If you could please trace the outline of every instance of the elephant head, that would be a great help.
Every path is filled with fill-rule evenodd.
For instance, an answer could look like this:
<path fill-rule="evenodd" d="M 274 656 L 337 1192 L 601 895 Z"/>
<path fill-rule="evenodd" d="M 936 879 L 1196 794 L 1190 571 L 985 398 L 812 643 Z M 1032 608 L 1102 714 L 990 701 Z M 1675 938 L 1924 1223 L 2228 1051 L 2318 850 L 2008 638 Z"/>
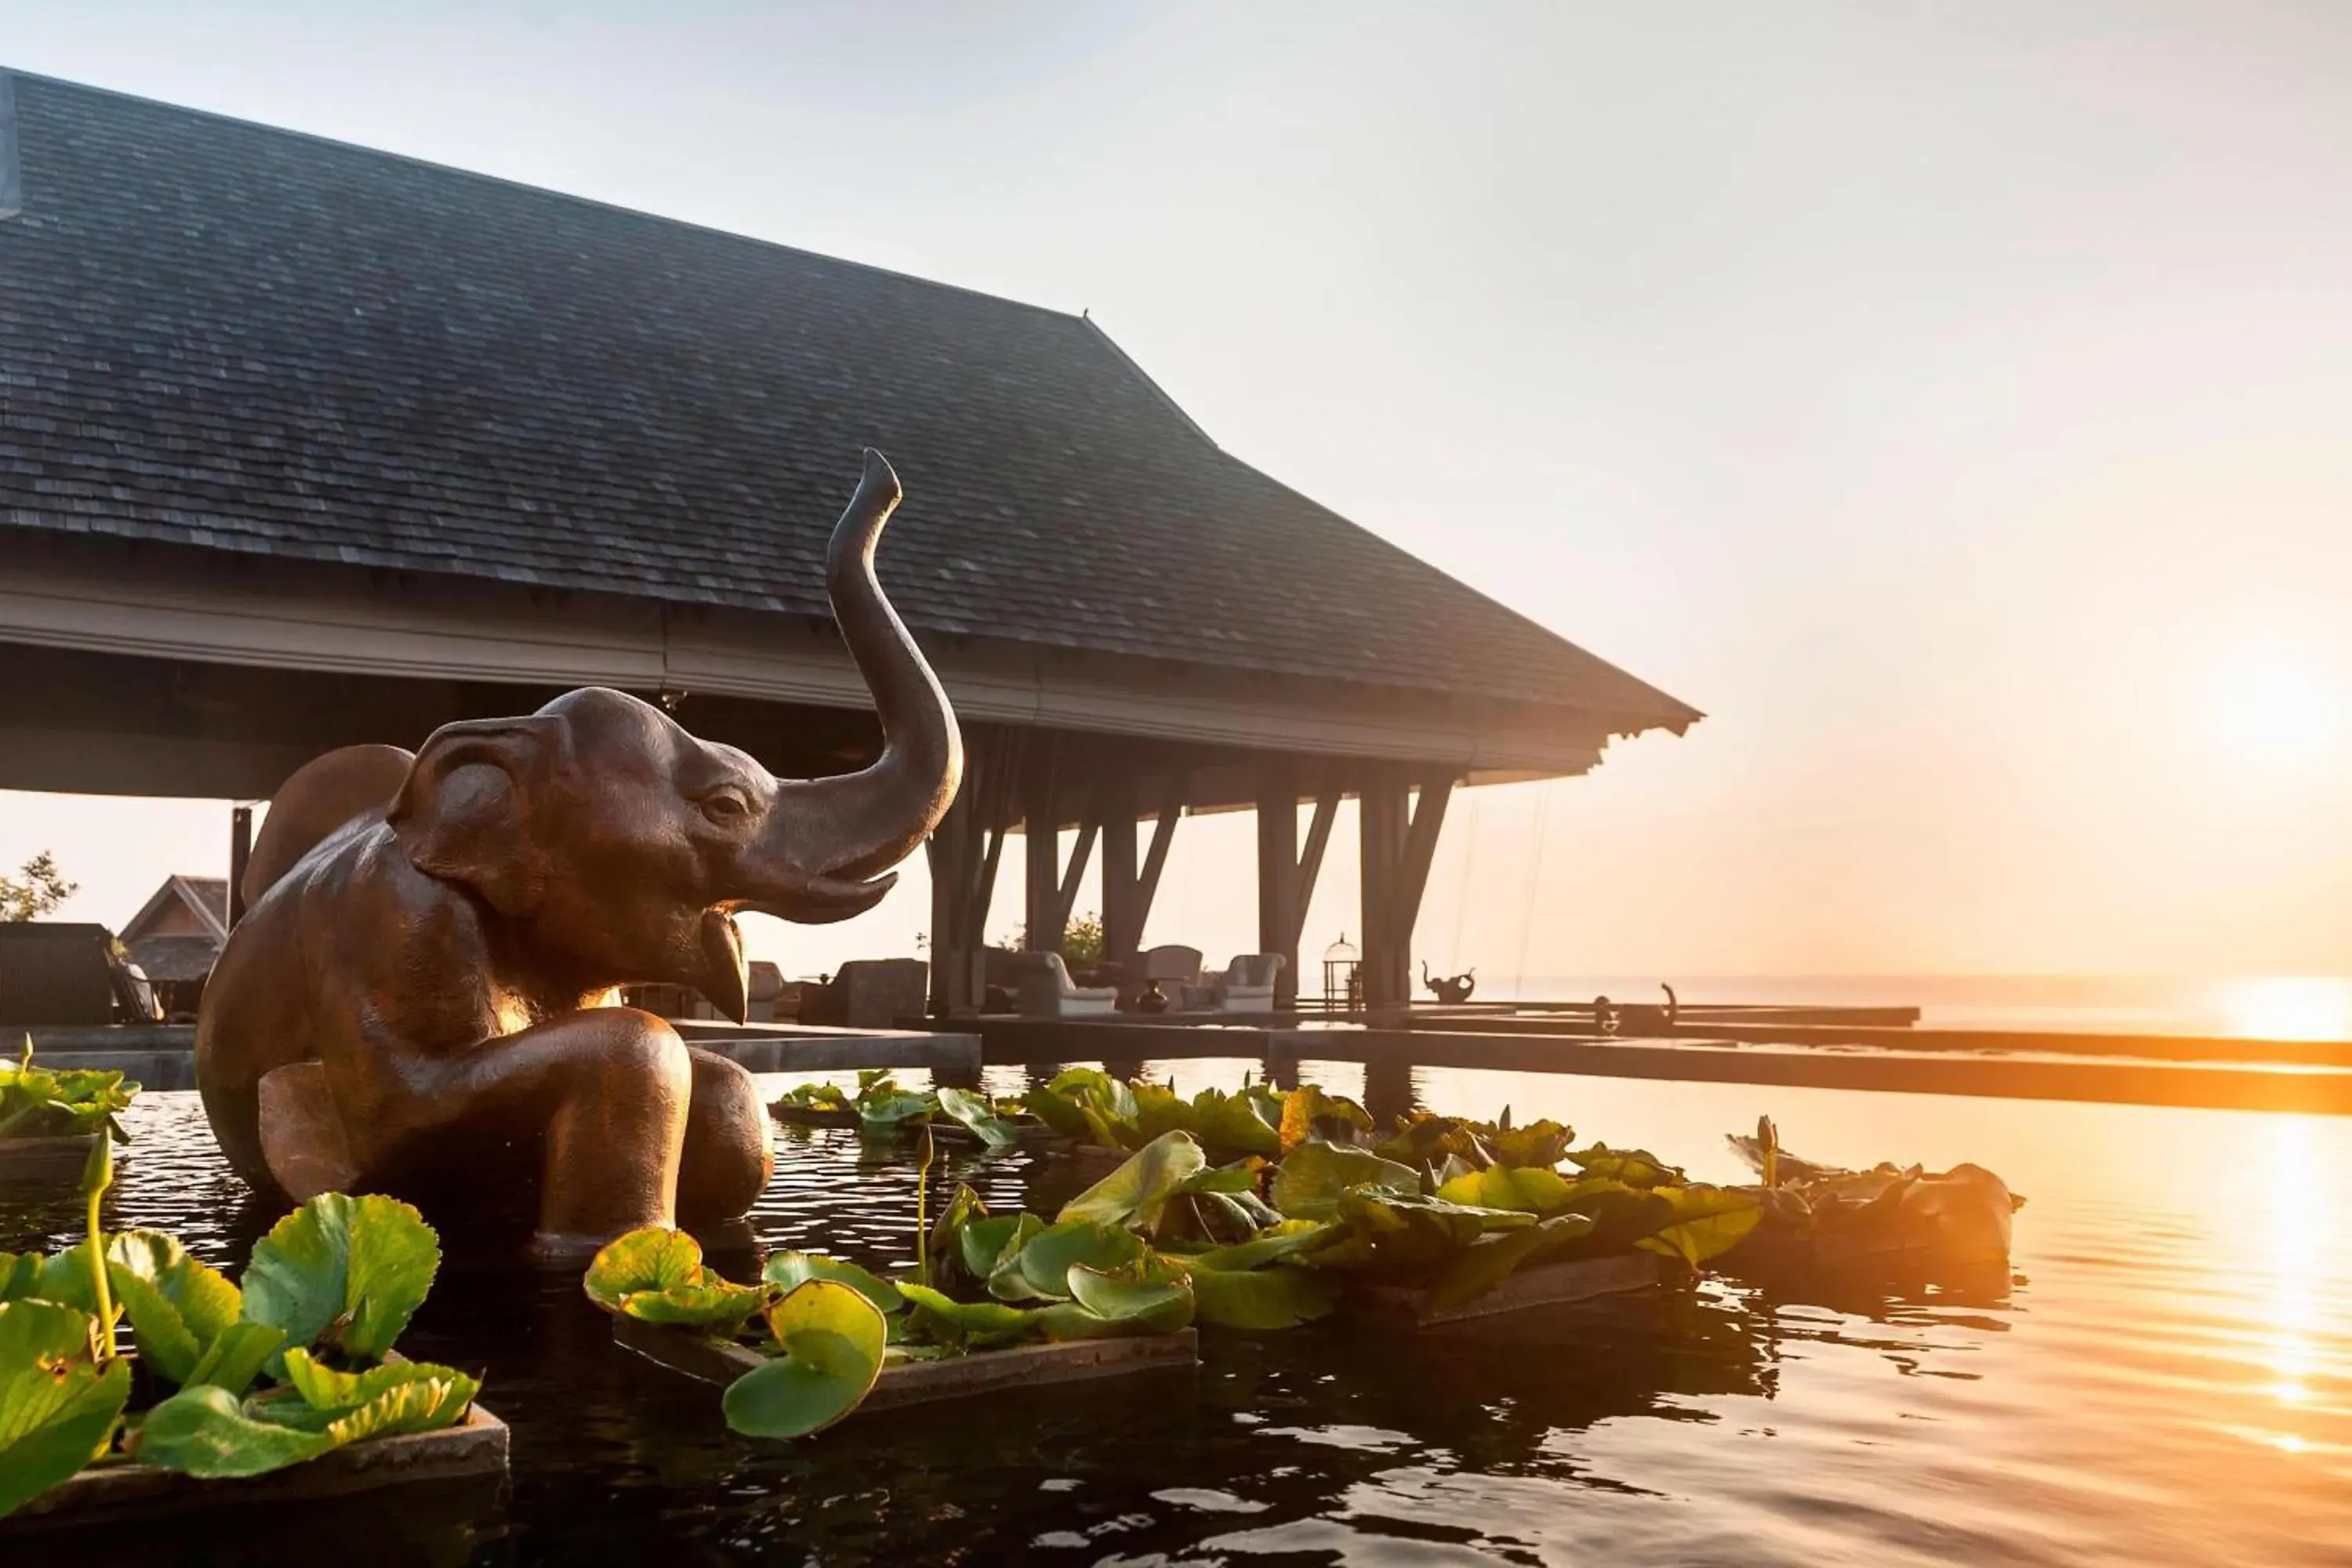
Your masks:
<path fill-rule="evenodd" d="M 552 1003 L 635 982 L 691 984 L 739 1023 L 747 1010 L 745 966 L 732 915 L 747 910 L 807 923 L 844 920 L 873 907 L 896 881 L 889 868 L 918 847 L 951 805 L 962 769 L 961 732 L 943 690 L 875 579 L 874 547 L 901 493 L 889 464 L 869 449 L 861 482 L 830 540 L 826 582 L 836 621 L 877 707 L 885 741 L 880 757 L 861 773 L 809 780 L 779 780 L 743 751 L 697 740 L 656 706 L 597 687 L 567 693 L 528 717 L 449 723 L 425 741 L 386 813 L 401 850 L 419 871 L 470 890 L 498 930 L 500 948 Z"/>

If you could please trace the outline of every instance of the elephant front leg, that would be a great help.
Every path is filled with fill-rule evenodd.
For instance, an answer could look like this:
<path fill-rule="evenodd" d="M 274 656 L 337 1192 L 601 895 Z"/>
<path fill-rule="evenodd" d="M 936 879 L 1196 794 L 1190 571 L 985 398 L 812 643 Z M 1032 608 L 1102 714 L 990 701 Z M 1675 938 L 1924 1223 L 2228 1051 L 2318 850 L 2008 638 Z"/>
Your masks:
<path fill-rule="evenodd" d="M 693 1079 L 689 1114 L 677 1184 L 677 1209 L 686 1224 L 732 1219 L 744 1215 L 769 1184 L 773 1173 L 773 1127 L 752 1075 L 740 1064 L 706 1049 L 688 1047 Z"/>
<path fill-rule="evenodd" d="M 629 1008 L 597 1008 L 568 1014 L 482 1044 L 431 1097 L 436 1141 L 453 1135 L 543 1139 L 544 1164 L 534 1250 L 551 1258 L 583 1254 L 632 1229 L 674 1225 L 680 1165 L 697 1077 L 688 1051 L 667 1022 Z"/>

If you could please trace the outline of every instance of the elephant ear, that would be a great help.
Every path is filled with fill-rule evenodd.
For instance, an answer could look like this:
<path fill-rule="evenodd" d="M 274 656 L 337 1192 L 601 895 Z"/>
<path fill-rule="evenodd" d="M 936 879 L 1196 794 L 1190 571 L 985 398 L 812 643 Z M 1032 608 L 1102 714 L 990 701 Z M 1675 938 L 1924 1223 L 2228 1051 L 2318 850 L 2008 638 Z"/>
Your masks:
<path fill-rule="evenodd" d="M 562 720 L 534 715 L 527 718 L 459 721 L 442 726 L 422 746 L 386 816 L 412 865 L 429 875 L 469 887 L 503 915 L 512 918 L 533 913 L 544 894 L 548 870 L 533 828 L 533 800 L 563 742 Z"/>

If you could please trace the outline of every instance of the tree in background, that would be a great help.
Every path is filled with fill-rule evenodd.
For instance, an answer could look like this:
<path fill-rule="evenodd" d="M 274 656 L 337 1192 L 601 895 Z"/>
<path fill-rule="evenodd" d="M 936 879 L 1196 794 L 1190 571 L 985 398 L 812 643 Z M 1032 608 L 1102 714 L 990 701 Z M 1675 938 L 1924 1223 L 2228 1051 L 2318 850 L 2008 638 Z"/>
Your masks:
<path fill-rule="evenodd" d="M 1074 973 L 1094 969 L 1101 961 L 1104 951 L 1104 931 L 1098 914 L 1089 911 L 1072 920 L 1066 928 L 1056 947 L 1068 969 Z M 1023 938 L 1009 933 L 998 939 L 994 945 L 1002 951 L 1022 951 L 1029 945 Z"/>
<path fill-rule="evenodd" d="M 16 879 L 0 875 L 0 921 L 23 922 L 33 921 L 58 908 L 78 890 L 79 884 L 65 880 L 50 851 L 43 850 L 23 865 Z"/>

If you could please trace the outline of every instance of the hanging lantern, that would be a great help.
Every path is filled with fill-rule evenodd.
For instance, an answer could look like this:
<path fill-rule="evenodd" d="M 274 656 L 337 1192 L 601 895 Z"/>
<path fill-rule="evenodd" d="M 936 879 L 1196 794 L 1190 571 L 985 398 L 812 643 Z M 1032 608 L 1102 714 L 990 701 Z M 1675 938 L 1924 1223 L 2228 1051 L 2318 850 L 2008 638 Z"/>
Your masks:
<path fill-rule="evenodd" d="M 1362 1008 L 1362 985 L 1360 951 L 1349 942 L 1343 931 L 1339 940 L 1325 950 L 1322 958 L 1324 1007 L 1326 1012 L 1358 1012 Z"/>

